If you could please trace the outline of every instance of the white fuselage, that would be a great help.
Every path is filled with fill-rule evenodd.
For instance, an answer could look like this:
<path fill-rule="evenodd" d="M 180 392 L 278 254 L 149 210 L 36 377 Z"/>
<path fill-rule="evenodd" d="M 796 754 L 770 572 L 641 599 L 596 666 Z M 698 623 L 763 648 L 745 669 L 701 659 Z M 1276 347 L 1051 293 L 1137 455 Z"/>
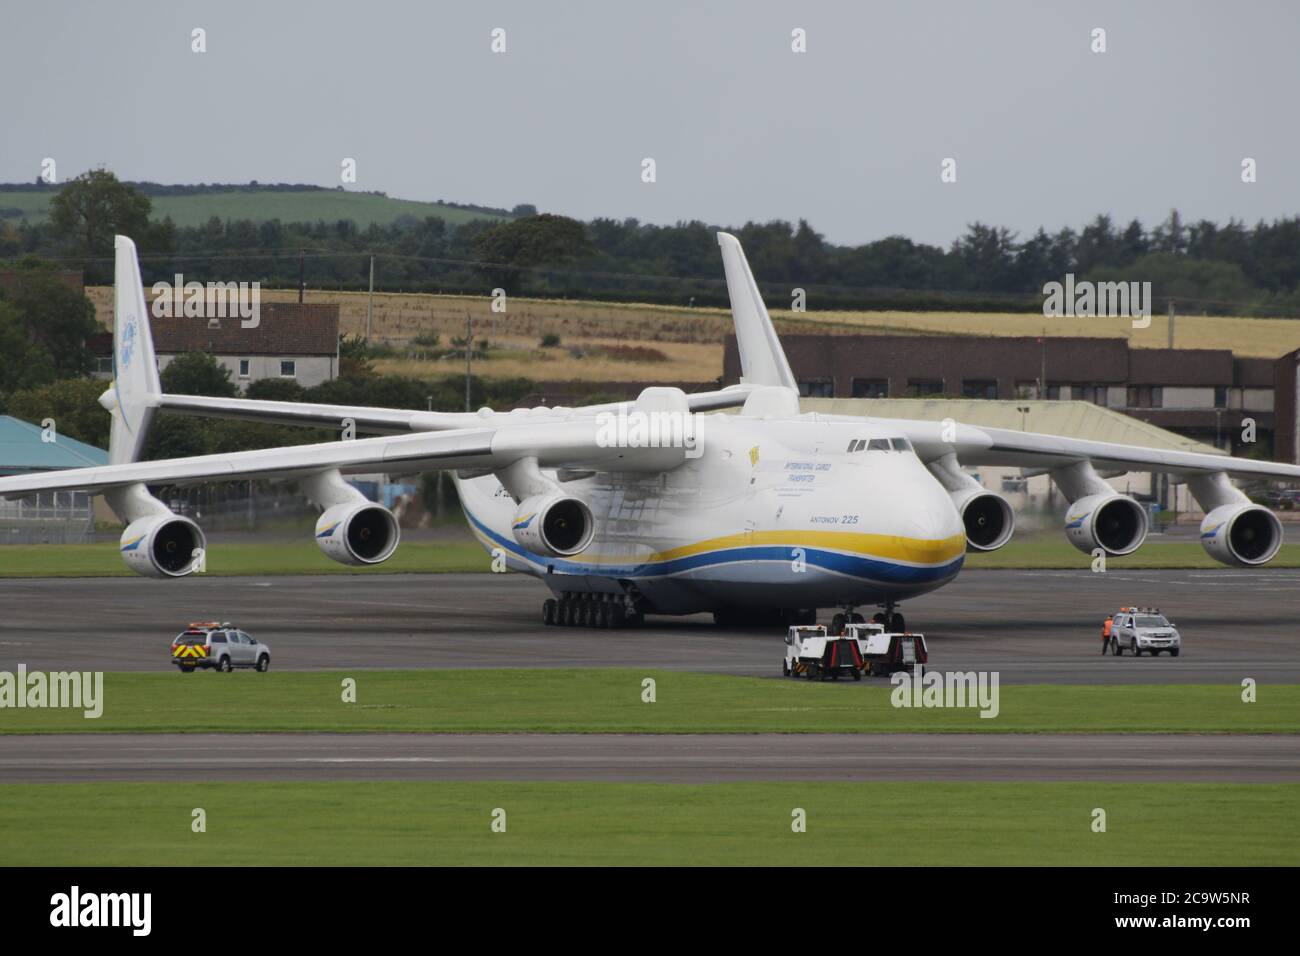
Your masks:
<path fill-rule="evenodd" d="M 561 483 L 564 492 L 587 502 L 595 519 L 595 536 L 584 552 L 569 558 L 552 557 L 521 547 L 510 531 L 517 504 L 493 475 L 455 481 L 472 530 L 488 550 L 499 550 L 510 568 L 542 578 L 556 595 L 568 592 L 638 592 L 646 607 L 658 613 L 677 614 L 726 609 L 786 609 L 864 605 L 910 597 L 941 587 L 959 572 L 966 547 L 965 527 L 952 499 L 909 448 L 898 449 L 898 433 L 880 425 L 802 417 L 776 421 L 713 413 L 696 417 L 701 454 L 672 470 L 654 474 L 602 472 Z"/>

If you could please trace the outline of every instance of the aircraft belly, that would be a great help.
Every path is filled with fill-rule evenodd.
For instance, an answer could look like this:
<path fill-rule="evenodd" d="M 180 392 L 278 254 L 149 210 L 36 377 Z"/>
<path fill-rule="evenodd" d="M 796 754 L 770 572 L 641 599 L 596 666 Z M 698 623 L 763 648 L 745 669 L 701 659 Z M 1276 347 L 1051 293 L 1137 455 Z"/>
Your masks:
<path fill-rule="evenodd" d="M 597 522 L 597 535 L 583 553 L 567 558 L 538 554 L 521 547 L 510 531 L 515 505 L 492 477 L 457 482 L 472 531 L 483 545 L 511 569 L 541 578 L 554 593 L 625 593 L 633 586 L 649 609 L 661 613 L 690 613 L 729 607 L 790 608 L 868 605 L 889 599 L 900 600 L 933 590 L 953 579 L 963 563 L 965 538 L 945 493 L 937 522 L 927 524 L 912 517 L 926 510 L 899 504 L 872 512 L 830 488 L 811 496 L 792 497 L 765 492 L 730 496 L 693 485 L 617 476 L 575 482 L 567 487 L 590 502 Z M 821 514 L 850 526 L 817 524 Z"/>

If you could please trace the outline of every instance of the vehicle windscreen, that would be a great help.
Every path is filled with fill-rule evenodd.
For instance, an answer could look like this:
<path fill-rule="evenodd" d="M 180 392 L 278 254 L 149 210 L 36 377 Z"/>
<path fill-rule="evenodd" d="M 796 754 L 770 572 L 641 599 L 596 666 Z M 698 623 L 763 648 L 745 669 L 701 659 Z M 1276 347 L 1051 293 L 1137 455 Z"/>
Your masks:
<path fill-rule="evenodd" d="M 176 638 L 175 643 L 182 644 L 202 644 L 206 643 L 206 634 L 202 632 L 185 632 Z"/>
<path fill-rule="evenodd" d="M 1164 616 L 1140 616 L 1136 618 L 1136 626 L 1140 628 L 1145 628 L 1166 627 L 1170 624 Z"/>

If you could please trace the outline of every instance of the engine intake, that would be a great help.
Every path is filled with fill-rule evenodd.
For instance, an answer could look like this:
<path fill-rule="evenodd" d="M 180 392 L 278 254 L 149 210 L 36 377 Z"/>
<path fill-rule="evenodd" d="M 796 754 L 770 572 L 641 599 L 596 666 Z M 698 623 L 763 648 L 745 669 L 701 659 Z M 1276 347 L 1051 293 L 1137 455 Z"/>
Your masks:
<path fill-rule="evenodd" d="M 1004 546 L 1013 536 L 1015 525 L 1014 512 L 1009 503 L 999 495 L 984 491 L 967 491 L 952 494 L 954 504 L 961 516 L 965 527 L 968 552 L 991 552 Z"/>
<path fill-rule="evenodd" d="M 1268 509 L 1254 504 L 1241 503 L 1224 505 L 1214 509 L 1205 516 L 1200 527 L 1200 538 L 1202 546 L 1211 557 L 1226 565 L 1249 567 L 1263 565 L 1276 556 L 1282 544 L 1283 530 L 1280 520 Z"/>
<path fill-rule="evenodd" d="M 553 556 L 570 556 L 580 553 L 588 547 L 594 535 L 594 521 L 589 507 L 579 499 L 562 495 L 537 495 L 521 501 L 512 523 L 514 538 L 525 548 Z"/>
<path fill-rule="evenodd" d="M 130 569 L 141 575 L 157 578 L 176 578 L 188 575 L 199 567 L 206 545 L 206 539 L 201 529 L 191 519 L 171 514 L 146 516 L 131 522 L 124 531 L 120 540 L 120 553 Z"/>
<path fill-rule="evenodd" d="M 315 538 L 317 545 L 331 559 L 344 565 L 359 566 L 375 565 L 387 560 L 396 550 L 400 536 L 397 520 L 389 510 L 366 500 L 335 505 L 323 511 L 316 523 Z"/>
<path fill-rule="evenodd" d="M 1149 528 L 1147 512 L 1137 501 L 1125 495 L 1116 493 L 1091 495 L 1073 502 L 1067 512 L 1065 531 L 1068 539 L 1079 550 L 1089 554 L 1100 547 L 1108 556 L 1118 556 L 1133 553 L 1145 541 Z"/>

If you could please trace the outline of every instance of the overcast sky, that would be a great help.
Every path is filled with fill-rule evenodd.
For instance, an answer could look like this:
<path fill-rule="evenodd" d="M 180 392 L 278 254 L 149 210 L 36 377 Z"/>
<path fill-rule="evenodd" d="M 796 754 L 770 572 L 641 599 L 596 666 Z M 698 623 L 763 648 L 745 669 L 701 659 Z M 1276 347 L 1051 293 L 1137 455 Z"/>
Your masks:
<path fill-rule="evenodd" d="M 895 233 L 945 245 L 976 219 L 1020 230 L 1082 224 L 1101 211 L 1153 225 L 1175 205 L 1189 218 L 1266 220 L 1300 211 L 1300 7 L 1280 0 L 1091 3 L 1011 2 L 513 2 L 177 2 L 173 0 L 22 3 L 0 0 L 0 182 L 34 180 L 45 157 L 55 158 L 60 182 L 100 163 L 127 179 L 169 183 L 279 181 L 337 186 L 342 159 L 356 159 L 358 189 L 507 207 L 523 202 L 577 217 L 633 217 L 662 224 L 691 218 L 732 226 L 751 220 L 806 218 L 832 242 L 857 244 Z M 957 183 L 940 183 L 943 158 L 957 159 Z M 1257 160 L 1258 182 L 1241 183 L 1242 158 Z M 192 29 L 206 30 L 207 53 L 191 53 Z M 490 51 L 492 29 L 505 29 L 506 53 Z M 793 29 L 806 30 L 807 53 L 791 52 Z M 1105 28 L 1107 52 L 1093 54 L 1091 32 Z M 645 157 L 656 161 L 657 183 L 640 181 Z"/>

